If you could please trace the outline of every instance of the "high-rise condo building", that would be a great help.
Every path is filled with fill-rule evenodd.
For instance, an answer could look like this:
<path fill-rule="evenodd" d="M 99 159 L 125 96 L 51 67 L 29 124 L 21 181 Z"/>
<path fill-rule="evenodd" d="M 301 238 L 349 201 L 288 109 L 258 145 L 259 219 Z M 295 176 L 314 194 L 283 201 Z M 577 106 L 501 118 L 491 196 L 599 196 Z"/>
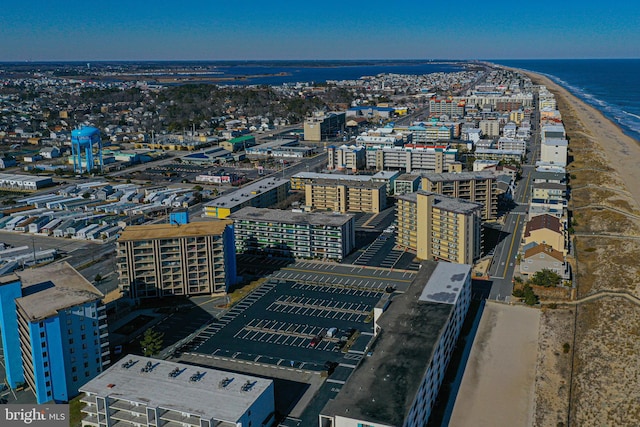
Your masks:
<path fill-rule="evenodd" d="M 444 260 L 456 263 L 471 264 L 480 256 L 481 242 L 481 217 L 482 205 L 421 190 L 417 192 L 398 196 L 397 213 L 397 245 L 416 252 L 419 259 L 426 259 Z"/>
<path fill-rule="evenodd" d="M 189 296 L 205 294 L 210 295 L 226 293 L 229 287 L 236 282 L 236 264 L 232 221 L 220 220 L 218 221 L 198 222 L 183 224 L 161 224 L 130 226 L 124 229 L 117 242 L 117 267 L 119 275 L 119 285 L 125 295 L 133 299 L 179 295 Z"/>
<path fill-rule="evenodd" d="M 65 402 L 77 395 L 79 387 L 100 373 L 109 363 L 109 344 L 105 309 L 101 302 L 103 295 L 81 275 L 67 263 L 57 263 L 0 277 L 0 324 L 7 382 L 12 389 L 23 383 L 33 391 L 39 404 L 52 401 Z"/>

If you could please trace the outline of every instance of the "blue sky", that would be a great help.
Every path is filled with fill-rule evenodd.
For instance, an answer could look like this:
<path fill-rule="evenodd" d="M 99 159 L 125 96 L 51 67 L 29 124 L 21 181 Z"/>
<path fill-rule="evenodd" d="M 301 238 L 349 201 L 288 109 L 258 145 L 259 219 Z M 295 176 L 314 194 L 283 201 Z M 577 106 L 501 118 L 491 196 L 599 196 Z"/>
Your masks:
<path fill-rule="evenodd" d="M 241 2 L 189 0 L 182 1 L 112 0 L 100 2 L 21 0 L 7 0 L 0 10 L 0 61 L 107 60 L 193 60 L 324 59 L 431 59 L 630 58 L 640 58 L 640 4 L 637 0 L 613 1 L 587 1 L 561 0 L 553 2 L 482 1 L 408 1 L 400 2 L 328 0 L 317 2 L 266 1 L 246 0 Z"/>

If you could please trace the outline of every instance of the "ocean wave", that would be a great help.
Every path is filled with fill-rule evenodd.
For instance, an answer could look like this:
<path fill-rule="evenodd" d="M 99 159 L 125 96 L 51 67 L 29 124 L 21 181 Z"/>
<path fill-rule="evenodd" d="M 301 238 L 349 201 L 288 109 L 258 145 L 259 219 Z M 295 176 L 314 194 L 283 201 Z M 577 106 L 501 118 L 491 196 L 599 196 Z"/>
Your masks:
<path fill-rule="evenodd" d="M 604 114 L 608 118 L 618 124 L 624 131 L 635 139 L 640 141 L 640 116 L 626 111 L 618 106 L 605 101 L 588 92 L 582 88 L 576 86 L 552 74 L 542 73 L 533 70 L 532 72 L 544 75 L 590 105 L 594 107 Z"/>

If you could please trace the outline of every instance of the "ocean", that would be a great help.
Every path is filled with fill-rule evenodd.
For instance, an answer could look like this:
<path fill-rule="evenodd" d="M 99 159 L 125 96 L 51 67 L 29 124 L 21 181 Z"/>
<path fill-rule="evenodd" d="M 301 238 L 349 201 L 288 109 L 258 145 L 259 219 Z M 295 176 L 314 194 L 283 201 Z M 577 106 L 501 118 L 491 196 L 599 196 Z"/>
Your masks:
<path fill-rule="evenodd" d="M 640 143 L 640 77 L 640 59 L 591 59 L 587 60 L 494 60 L 489 62 L 531 71 L 543 74 L 568 90 L 573 94 L 602 112 L 605 116 L 621 127 L 625 133 Z"/>

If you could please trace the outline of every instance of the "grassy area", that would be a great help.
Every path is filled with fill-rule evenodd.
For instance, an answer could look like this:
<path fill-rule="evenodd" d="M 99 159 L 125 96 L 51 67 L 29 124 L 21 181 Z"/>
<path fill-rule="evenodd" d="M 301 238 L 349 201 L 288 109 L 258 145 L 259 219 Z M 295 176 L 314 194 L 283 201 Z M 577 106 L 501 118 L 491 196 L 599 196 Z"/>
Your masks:
<path fill-rule="evenodd" d="M 82 394 L 69 401 L 69 412 L 70 410 L 69 419 L 69 423 L 70 427 L 81 427 L 81 421 L 83 417 L 81 410 L 86 404 L 79 399 L 84 395 Z"/>
<path fill-rule="evenodd" d="M 233 290 L 229 295 L 229 302 L 228 306 L 232 306 L 238 302 L 246 296 L 251 292 L 256 289 L 268 280 L 267 278 L 260 278 L 260 279 L 253 281 L 248 284 L 241 287 Z"/>

